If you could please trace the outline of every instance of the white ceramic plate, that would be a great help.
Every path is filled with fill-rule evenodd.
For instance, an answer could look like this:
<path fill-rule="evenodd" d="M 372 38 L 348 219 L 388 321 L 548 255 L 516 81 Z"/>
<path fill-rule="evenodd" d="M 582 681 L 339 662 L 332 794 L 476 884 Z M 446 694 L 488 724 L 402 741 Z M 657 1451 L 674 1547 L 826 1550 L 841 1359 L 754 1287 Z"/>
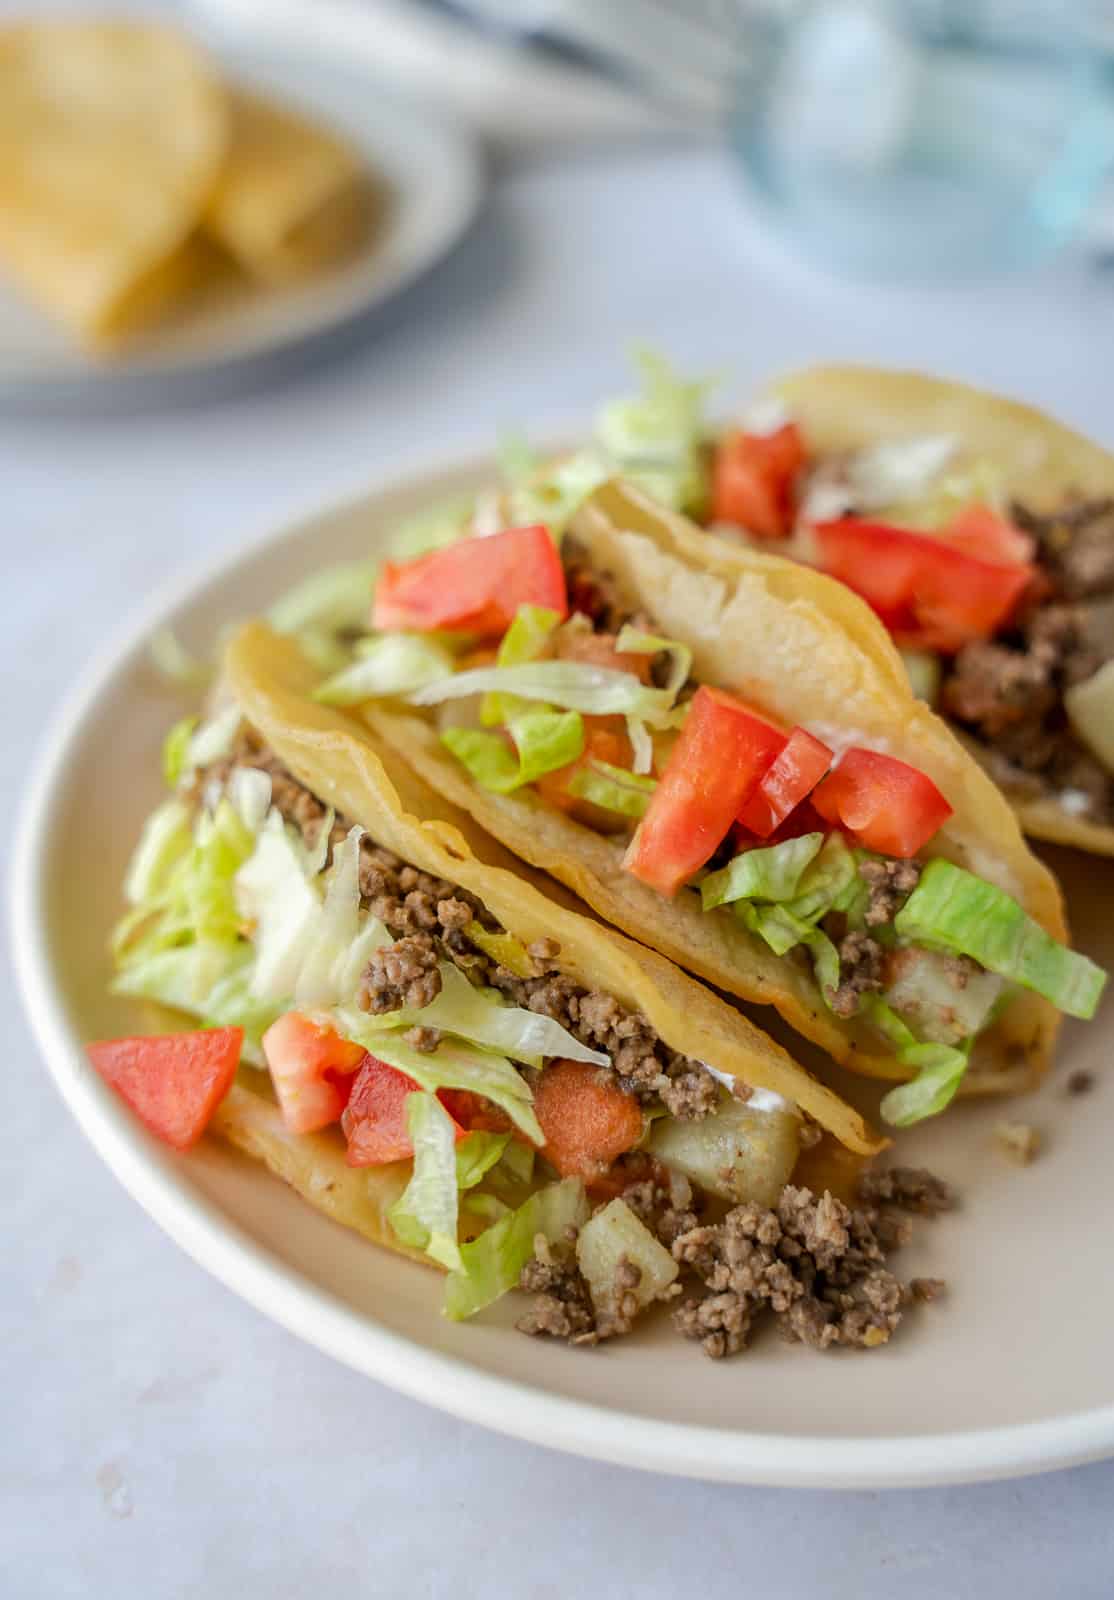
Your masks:
<path fill-rule="evenodd" d="M 155 626 L 169 621 L 188 645 L 201 649 L 221 623 L 258 609 L 290 583 L 327 560 L 366 555 L 400 518 L 439 496 L 491 481 L 491 463 L 476 463 L 389 487 L 319 516 L 178 585 L 86 674 L 80 692 L 57 719 L 26 802 L 13 877 L 13 943 L 24 993 L 44 1058 L 82 1127 L 124 1184 L 175 1240 L 230 1287 L 301 1336 L 362 1372 L 472 1421 L 582 1454 L 662 1471 L 731 1480 L 800 1485 L 881 1486 L 967 1480 L 1041 1470 L 1114 1452 L 1113 1275 L 1110 1251 L 1109 1130 L 1114 1083 L 1100 1081 L 1088 1097 L 1070 1098 L 1063 1087 L 1069 1070 L 1104 1072 L 1110 1052 L 1111 1005 L 1089 1029 L 1069 1024 L 1055 1072 L 1041 1094 L 1008 1109 L 1043 1129 L 1047 1149 L 1030 1169 L 1012 1168 L 996 1150 L 990 1133 L 1003 1108 L 960 1106 L 908 1139 L 903 1158 L 927 1164 L 958 1185 L 964 1209 L 934 1224 L 922 1223 L 902 1262 L 907 1273 L 946 1276 L 949 1297 L 913 1313 L 892 1344 L 879 1352 L 819 1355 L 763 1335 L 749 1354 L 717 1365 L 660 1322 L 613 1346 L 578 1352 L 515 1334 L 507 1303 L 466 1326 L 441 1320 L 437 1276 L 367 1244 L 314 1213 L 267 1173 L 214 1142 L 181 1159 L 157 1146 L 88 1067 L 81 1041 L 136 1028 L 138 1017 L 105 993 L 107 932 L 118 911 L 121 874 L 141 819 L 159 795 L 158 743 L 179 706 L 148 665 L 144 642 Z M 1058 855 L 1080 943 L 1109 965 L 1114 957 L 1109 912 L 1114 864 Z M 55 841 L 80 836 L 96 848 L 52 851 Z"/>
<path fill-rule="evenodd" d="M 218 34 L 206 39 L 232 80 L 265 90 L 344 132 L 387 186 L 386 216 L 364 249 L 352 259 L 294 286 L 268 290 L 239 287 L 213 296 L 131 344 L 116 357 L 98 360 L 86 355 L 59 329 L 0 279 L 0 399 L 10 402 L 99 399 L 108 391 L 131 397 L 186 388 L 316 339 L 380 306 L 414 281 L 452 248 L 477 214 L 485 187 L 482 165 L 473 136 L 434 110 L 402 100 L 368 75 L 309 44 L 301 50 L 260 39 L 259 44 L 231 43 Z"/>

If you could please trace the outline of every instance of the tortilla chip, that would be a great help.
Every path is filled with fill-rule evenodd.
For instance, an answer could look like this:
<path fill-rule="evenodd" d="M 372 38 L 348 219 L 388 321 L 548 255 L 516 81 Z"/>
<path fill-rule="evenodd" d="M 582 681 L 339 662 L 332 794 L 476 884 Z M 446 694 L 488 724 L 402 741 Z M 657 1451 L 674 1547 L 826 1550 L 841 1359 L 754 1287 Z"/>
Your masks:
<path fill-rule="evenodd" d="M 899 657 L 883 627 L 852 593 L 814 570 L 707 535 L 628 486 L 612 482 L 593 494 L 573 519 L 573 531 L 601 571 L 609 572 L 633 610 L 645 609 L 659 632 L 691 646 L 696 679 L 734 692 L 789 727 L 800 722 L 837 750 L 860 742 L 909 762 L 931 776 L 955 810 L 930 847 L 1012 893 L 1055 938 L 1066 937 L 1060 892 L 1050 872 L 1029 851 L 1006 801 L 937 716 L 914 699 Z M 810 971 L 776 955 L 728 912 L 704 913 L 696 890 L 682 890 L 671 902 L 621 869 L 624 846 L 545 806 L 529 788 L 502 797 L 479 788 L 441 743 L 431 719 L 373 704 L 362 709 L 370 726 L 409 761 L 424 779 L 527 861 L 568 885 L 600 915 L 718 987 L 747 1002 L 773 1005 L 790 1025 L 846 1066 L 874 1077 L 900 1079 L 910 1075 L 863 1022 L 838 1019 L 824 1004 Z M 962 1093 L 1012 1092 L 1026 1086 L 1048 1066 L 1059 1021 L 1056 1009 L 1036 995 L 1022 994 L 978 1042 Z"/>
<path fill-rule="evenodd" d="M 801 421 L 810 446 L 823 455 L 856 450 L 874 442 L 920 434 L 954 434 L 961 440 L 964 454 L 992 461 L 1002 471 L 1006 492 L 1039 513 L 1053 512 L 1073 493 L 1088 499 L 1114 498 L 1114 454 L 1031 407 L 968 386 L 915 373 L 855 367 L 814 368 L 780 380 L 774 388 Z M 1005 790 L 1025 832 L 1036 838 L 1073 846 L 1092 853 L 1114 857 L 1114 828 L 1070 815 L 1052 796 L 1035 799 L 1011 795 Z"/>
<path fill-rule="evenodd" d="M 257 95 L 237 90 L 230 95 L 230 137 L 226 158 L 205 211 L 205 228 L 252 278 L 272 285 L 295 280 L 349 255 L 367 238 L 381 199 L 360 156 L 339 136 Z"/>
<path fill-rule="evenodd" d="M 345 816 L 362 824 L 376 841 L 431 875 L 444 877 L 477 895 L 506 929 L 526 945 L 549 937 L 559 941 L 562 968 L 584 985 L 605 990 L 630 1009 L 643 1014 L 669 1047 L 711 1064 L 753 1086 L 771 1089 L 792 1101 L 852 1149 L 870 1154 L 885 1144 L 852 1108 L 809 1074 L 753 1023 L 654 951 L 645 949 L 584 914 L 583 907 L 528 869 L 354 720 L 309 698 L 319 675 L 294 644 L 254 623 L 237 634 L 225 656 L 225 679 L 249 722 L 300 780 Z"/>
<path fill-rule="evenodd" d="M 225 147 L 225 108 L 222 88 L 201 51 L 177 32 L 151 23 L 55 20 L 0 27 L 0 263 L 44 309 L 94 347 L 125 335 L 157 315 L 196 280 L 198 259 L 187 246 L 213 185 Z"/>

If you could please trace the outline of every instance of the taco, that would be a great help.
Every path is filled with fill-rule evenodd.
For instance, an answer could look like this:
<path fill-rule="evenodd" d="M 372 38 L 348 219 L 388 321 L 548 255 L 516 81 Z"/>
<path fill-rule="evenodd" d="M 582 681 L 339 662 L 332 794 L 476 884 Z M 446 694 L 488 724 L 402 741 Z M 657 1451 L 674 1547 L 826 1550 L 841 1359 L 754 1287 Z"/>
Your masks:
<path fill-rule="evenodd" d="M 709 517 L 732 537 L 738 532 L 825 569 L 860 594 L 888 626 L 918 689 L 949 721 L 1007 796 L 1028 835 L 1114 856 L 1114 455 L 1030 407 L 951 382 L 911 373 L 849 367 L 813 369 L 779 381 L 757 429 L 733 430 L 717 444 Z"/>
<path fill-rule="evenodd" d="M 1028 1086 L 1049 1063 L 1060 1012 L 1090 1017 L 1105 979 L 1087 959 L 1069 951 L 1059 892 L 1051 873 L 1026 848 L 1015 817 L 989 778 L 930 709 L 913 697 L 902 661 L 880 623 L 850 590 L 784 558 L 710 536 L 633 486 L 614 481 L 594 491 L 571 516 L 560 549 L 542 524 L 460 541 L 405 563 L 387 563 L 376 586 L 372 638 L 316 691 L 321 700 L 350 706 L 430 784 L 525 860 L 571 887 L 601 916 L 739 1000 L 775 1007 L 792 1026 L 843 1064 L 876 1077 L 911 1080 L 882 1103 L 886 1118 L 901 1125 L 942 1110 L 956 1092 L 1002 1092 Z"/>
<path fill-rule="evenodd" d="M 850 1212 L 826 1189 L 849 1185 L 883 1143 L 862 1118 L 735 1009 L 664 959 L 589 917 L 564 890 L 529 871 L 354 720 L 309 698 L 318 674 L 295 644 L 253 624 L 227 648 L 218 700 L 204 724 L 188 718 L 167 737 L 163 766 L 174 793 L 148 820 L 125 884 L 131 908 L 117 930 L 115 992 L 194 1015 L 204 1030 L 94 1043 L 92 1061 L 160 1138 L 187 1149 L 207 1126 L 268 1166 L 329 1215 L 377 1242 L 448 1270 L 447 1312 L 466 1317 L 523 1280 L 542 1293 L 526 1331 L 569 1334 L 586 1341 L 624 1330 L 647 1303 L 675 1295 L 679 1269 L 712 1267 L 735 1233 L 763 1225 L 802 1280 L 789 1330 L 810 1343 L 883 1343 L 900 1315 L 901 1289 L 884 1270 L 869 1208 Z M 741 1344 L 747 1322 L 740 1288 L 729 1326 L 715 1313 L 683 1308 L 682 1327 L 718 1355 Z M 945 1198 L 938 1186 L 910 1177 L 889 1179 L 874 1195 L 936 1206 Z M 566 1248 L 569 1229 L 579 1229 L 574 1262 Z"/>

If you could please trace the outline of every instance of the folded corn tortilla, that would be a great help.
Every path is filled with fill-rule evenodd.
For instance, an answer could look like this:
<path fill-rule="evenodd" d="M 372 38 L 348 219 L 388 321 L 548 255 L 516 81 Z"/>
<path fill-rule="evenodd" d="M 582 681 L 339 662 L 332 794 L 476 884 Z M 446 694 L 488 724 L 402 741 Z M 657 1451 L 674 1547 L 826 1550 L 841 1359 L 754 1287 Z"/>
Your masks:
<path fill-rule="evenodd" d="M 692 648 L 695 680 L 732 692 L 787 726 L 803 724 L 837 752 L 859 743 L 904 760 L 928 774 L 955 810 L 929 848 L 1004 889 L 1057 940 L 1066 936 L 1061 897 L 1052 873 L 1028 851 L 1015 815 L 995 786 L 940 719 L 913 696 L 901 659 L 881 623 L 852 592 L 813 569 L 707 535 L 686 519 L 665 511 L 638 490 L 614 480 L 592 494 L 573 519 L 572 530 L 599 570 L 613 577 L 630 609 L 650 615 L 655 630 Z M 624 845 L 547 806 L 529 787 L 503 796 L 478 787 L 442 743 L 432 719 L 373 701 L 360 714 L 424 779 L 524 860 L 568 885 L 602 917 L 726 992 L 748 1002 L 774 1006 L 789 1024 L 844 1065 L 874 1077 L 900 1079 L 911 1075 L 863 1021 L 840 1019 L 824 1004 L 811 971 L 775 954 L 728 911 L 704 913 L 698 891 L 685 888 L 671 901 L 621 869 Z M 961 1093 L 1013 1092 L 1032 1083 L 1049 1064 L 1060 1015 L 1046 1000 L 1026 992 L 1012 998 L 997 1022 L 978 1039 Z"/>
<path fill-rule="evenodd" d="M 645 1018 L 671 1048 L 793 1102 L 852 1152 L 871 1155 L 887 1143 L 865 1120 L 739 1011 L 682 972 L 664 956 L 640 946 L 586 914 L 572 897 L 522 864 L 357 721 L 310 698 L 318 674 L 294 644 L 256 623 L 240 631 L 226 652 L 224 683 L 248 722 L 302 783 L 324 802 L 364 828 L 375 841 L 427 873 L 448 879 L 478 896 L 499 922 L 525 945 L 550 937 L 559 943 L 561 968 L 586 987 L 602 989 Z M 284 1133 L 273 1103 L 241 1085 L 218 1114 L 216 1130 L 264 1161 L 302 1193 L 367 1236 L 395 1245 L 385 1216 L 405 1181 L 408 1164 L 359 1170 L 371 1185 L 370 1198 L 342 1177 L 343 1149 L 331 1132 L 314 1136 L 311 1146 Z"/>
<path fill-rule="evenodd" d="M 1005 494 L 1039 513 L 1053 513 L 1071 494 L 1093 501 L 1114 497 L 1114 454 L 1034 408 L 966 385 L 916 373 L 848 366 L 813 368 L 777 381 L 773 389 L 801 423 L 811 449 L 820 457 L 855 451 L 875 443 L 921 435 L 955 435 L 967 456 L 992 463 L 1000 475 Z M 1069 845 L 1097 854 L 1114 856 L 1114 828 L 1069 813 L 1054 797 L 1022 798 L 1010 799 L 1025 832 L 1036 838 Z M 860 628 L 861 618 L 848 612 L 847 627 Z M 971 751 L 978 757 L 978 745 L 970 740 Z"/>
<path fill-rule="evenodd" d="M 339 135 L 254 93 L 234 89 L 229 96 L 229 136 L 227 152 L 205 210 L 203 226 L 249 276 L 265 284 L 280 284 L 305 276 L 351 253 L 367 236 L 383 199 L 360 156 Z"/>
<path fill-rule="evenodd" d="M 47 311 L 89 346 L 102 346 L 153 320 L 201 281 L 205 259 L 190 244 L 217 176 L 227 140 L 223 88 L 202 51 L 177 31 L 146 22 L 53 20 L 0 27 L 0 265 Z"/>

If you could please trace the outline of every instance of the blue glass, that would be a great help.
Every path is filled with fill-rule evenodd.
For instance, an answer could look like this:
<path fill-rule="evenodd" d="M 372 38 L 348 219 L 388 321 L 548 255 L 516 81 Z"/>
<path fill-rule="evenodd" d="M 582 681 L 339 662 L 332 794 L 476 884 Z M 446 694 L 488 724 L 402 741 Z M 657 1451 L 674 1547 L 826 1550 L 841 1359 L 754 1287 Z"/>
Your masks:
<path fill-rule="evenodd" d="M 1080 0 L 761 0 L 747 15 L 747 67 L 739 83 L 732 123 L 733 146 L 771 211 L 816 260 L 866 273 L 923 277 L 1022 266 L 1060 246 L 1075 233 L 1109 168 L 1114 137 L 1110 62 L 1087 23 Z"/>

